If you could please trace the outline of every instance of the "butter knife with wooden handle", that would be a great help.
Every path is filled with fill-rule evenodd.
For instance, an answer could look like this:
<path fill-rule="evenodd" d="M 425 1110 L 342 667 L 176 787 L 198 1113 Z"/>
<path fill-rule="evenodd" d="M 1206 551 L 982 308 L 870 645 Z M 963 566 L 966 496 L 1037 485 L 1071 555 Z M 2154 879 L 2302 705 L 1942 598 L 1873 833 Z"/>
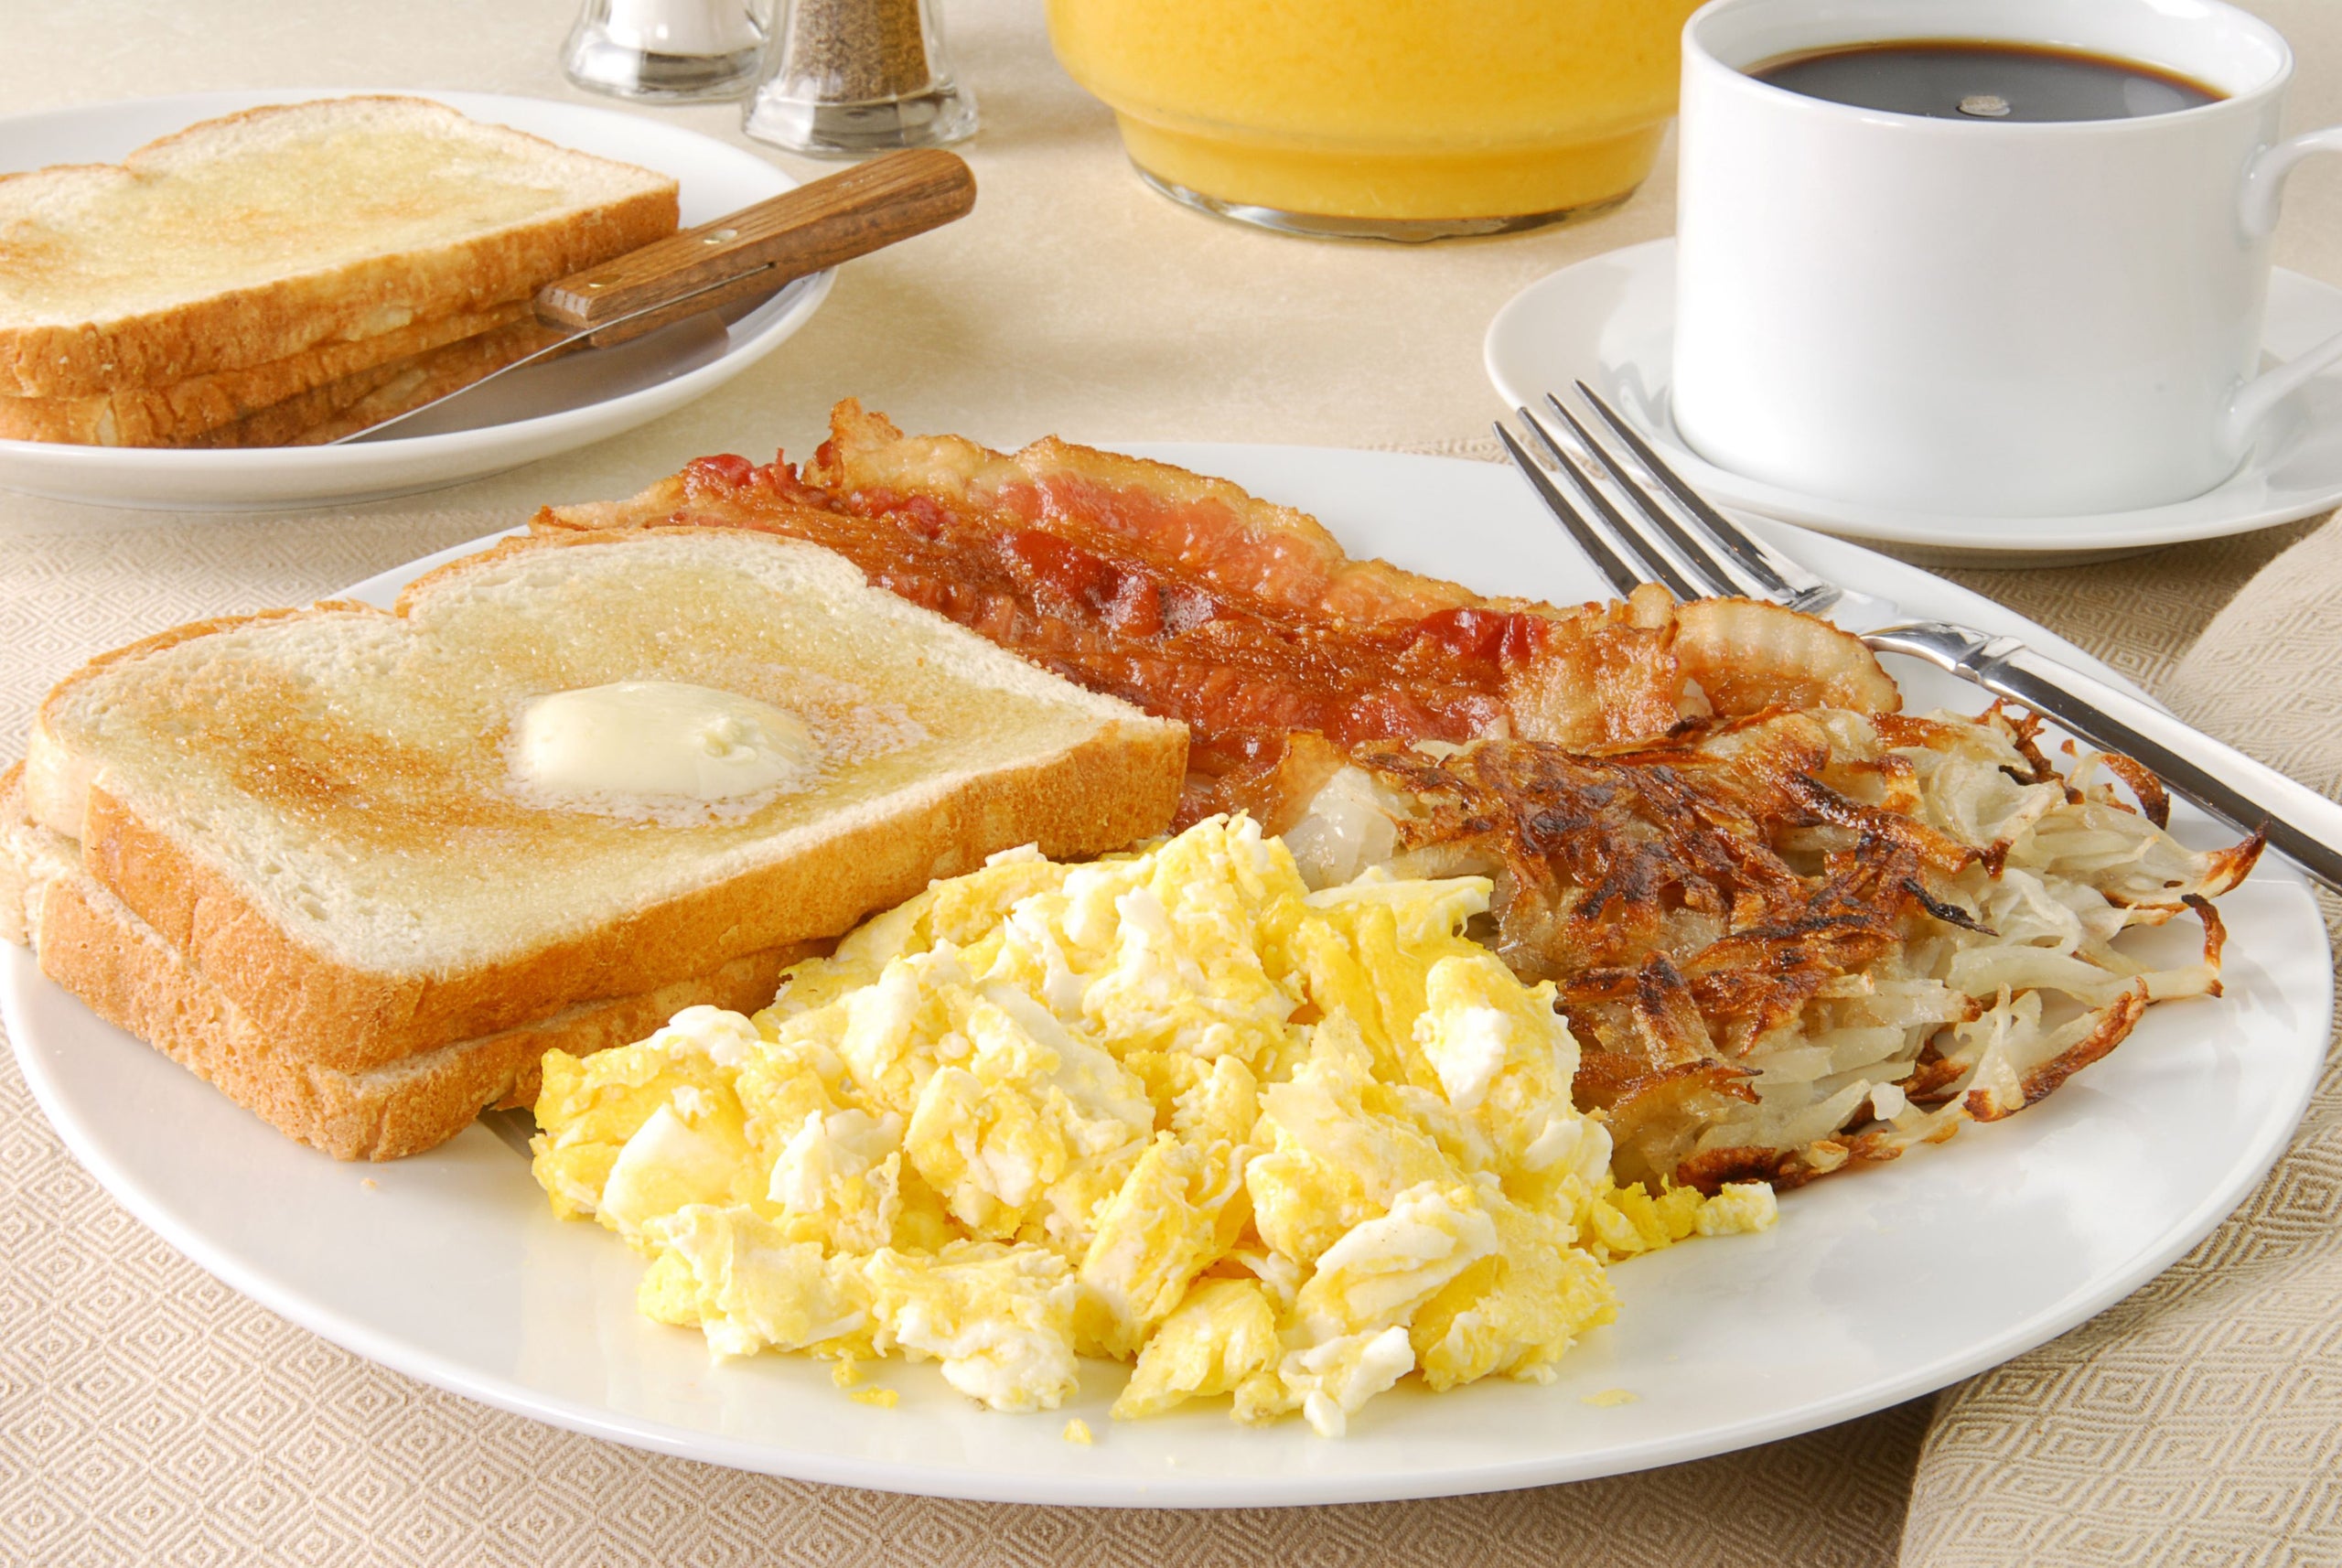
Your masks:
<path fill-rule="evenodd" d="M 972 209 L 976 193 L 972 175 L 962 158 L 937 149 L 918 149 L 880 157 L 663 239 L 547 285 L 534 296 L 533 308 L 544 339 L 517 359 L 449 393 L 338 438 L 334 445 L 373 437 L 514 370 L 581 347 L 598 349 L 633 340 L 669 325 L 751 297 L 768 295 L 789 283 L 954 220 Z"/>

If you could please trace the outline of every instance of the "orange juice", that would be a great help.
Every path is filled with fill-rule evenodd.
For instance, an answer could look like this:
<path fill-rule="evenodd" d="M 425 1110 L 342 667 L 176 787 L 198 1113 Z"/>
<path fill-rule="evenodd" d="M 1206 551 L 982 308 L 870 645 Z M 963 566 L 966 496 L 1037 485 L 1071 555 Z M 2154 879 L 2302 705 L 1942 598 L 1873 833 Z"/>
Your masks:
<path fill-rule="evenodd" d="M 1052 44 L 1068 71 L 1115 111 L 1128 154 L 1150 180 L 1198 204 L 1283 226 L 1349 233 L 1483 232 L 1562 218 L 1624 198 L 1648 173 L 1676 97 L 1679 31 L 1698 0 L 1048 0 Z"/>

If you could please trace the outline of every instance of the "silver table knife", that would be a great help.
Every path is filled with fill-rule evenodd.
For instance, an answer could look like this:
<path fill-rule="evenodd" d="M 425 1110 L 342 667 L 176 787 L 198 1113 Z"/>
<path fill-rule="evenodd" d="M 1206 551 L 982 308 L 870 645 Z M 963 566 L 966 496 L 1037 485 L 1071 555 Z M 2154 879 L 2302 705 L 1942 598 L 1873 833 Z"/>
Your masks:
<path fill-rule="evenodd" d="M 947 152 L 922 148 L 880 157 L 667 238 L 545 286 L 532 302 L 541 338 L 500 369 L 430 401 L 336 439 L 330 446 L 371 438 L 514 371 L 581 348 L 599 349 L 632 340 L 673 323 L 745 299 L 769 295 L 790 282 L 951 221 L 972 209 L 976 190 L 965 162 Z"/>

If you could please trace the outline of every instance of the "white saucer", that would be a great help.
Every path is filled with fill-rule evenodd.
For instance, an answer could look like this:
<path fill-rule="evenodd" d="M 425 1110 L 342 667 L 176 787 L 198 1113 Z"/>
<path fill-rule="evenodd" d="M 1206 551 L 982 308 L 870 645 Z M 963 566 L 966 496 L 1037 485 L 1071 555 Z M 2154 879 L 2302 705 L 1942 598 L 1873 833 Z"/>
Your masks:
<path fill-rule="evenodd" d="M 742 373 L 797 331 L 825 298 L 833 274 L 824 271 L 741 310 L 693 318 L 621 347 L 522 368 L 381 438 L 341 446 L 224 450 L 116 447 L 0 440 L 0 488 L 98 505 L 176 510 L 257 510 L 372 499 L 457 484 L 576 448 L 647 423 Z M 694 226 L 792 188 L 797 182 L 754 154 L 671 124 L 616 110 L 505 95 L 396 90 L 587 153 L 639 164 L 677 178 L 682 224 Z M 200 121 L 265 104 L 346 96 L 346 90 L 219 91 L 111 103 L 0 119 L 0 172 L 64 163 L 113 162 L 142 144 Z"/>
<path fill-rule="evenodd" d="M 2256 449 L 2228 482 L 2192 499 L 2152 509 L 2057 518 L 1988 518 L 1881 510 L 1799 493 L 1741 477 L 1704 462 L 1689 450 L 1669 416 L 1675 244 L 1665 239 L 1612 252 L 1553 273 L 1517 295 L 1495 316 L 1484 341 L 1485 368 L 1508 406 L 1541 406 L 1543 395 L 1582 379 L 1630 417 L 1695 488 L 1723 504 L 1853 538 L 1975 557 L 2020 556 L 2029 565 L 2243 532 L 2306 517 L 2342 504 L 2342 368 L 2318 376 L 2279 405 Z M 2342 328 L 2342 290 L 2279 268 L 2272 277 L 2263 335 L 2264 355 L 2282 361 Z"/>

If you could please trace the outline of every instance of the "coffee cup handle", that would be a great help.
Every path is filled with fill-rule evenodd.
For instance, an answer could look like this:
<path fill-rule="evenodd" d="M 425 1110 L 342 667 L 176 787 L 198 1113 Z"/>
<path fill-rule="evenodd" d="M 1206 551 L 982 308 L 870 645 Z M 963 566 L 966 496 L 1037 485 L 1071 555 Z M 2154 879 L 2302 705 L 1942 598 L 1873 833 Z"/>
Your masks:
<path fill-rule="evenodd" d="M 2342 152 L 2342 127 L 2331 127 L 2294 137 L 2265 149 L 2251 163 L 2244 179 L 2240 216 L 2246 235 L 2256 242 L 2272 233 L 2279 218 L 2284 182 L 2294 168 L 2305 158 L 2317 153 Z M 2231 397 L 2227 420 L 2228 443 L 2240 454 L 2250 442 L 2256 428 L 2281 400 L 2342 358 L 2342 332 L 2337 332 L 2308 349 L 2242 383 Z"/>

